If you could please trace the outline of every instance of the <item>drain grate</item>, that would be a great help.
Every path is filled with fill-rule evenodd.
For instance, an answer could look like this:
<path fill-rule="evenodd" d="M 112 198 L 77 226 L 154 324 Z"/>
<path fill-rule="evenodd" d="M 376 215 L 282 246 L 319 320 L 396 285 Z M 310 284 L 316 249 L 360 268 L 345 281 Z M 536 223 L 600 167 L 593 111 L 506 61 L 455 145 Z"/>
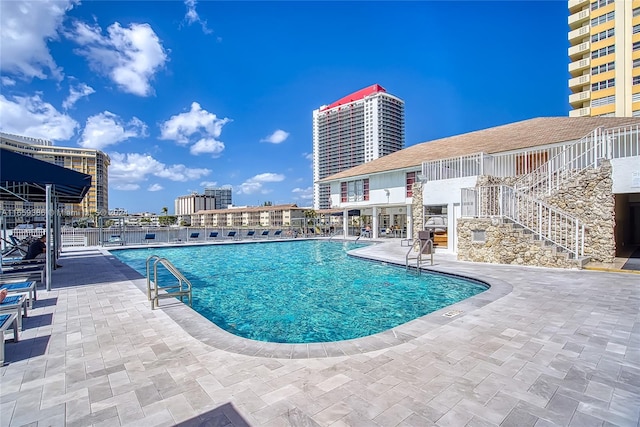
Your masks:
<path fill-rule="evenodd" d="M 463 313 L 463 311 L 457 310 L 451 310 L 443 314 L 444 317 L 448 317 L 449 318 L 454 317 L 462 313 Z"/>

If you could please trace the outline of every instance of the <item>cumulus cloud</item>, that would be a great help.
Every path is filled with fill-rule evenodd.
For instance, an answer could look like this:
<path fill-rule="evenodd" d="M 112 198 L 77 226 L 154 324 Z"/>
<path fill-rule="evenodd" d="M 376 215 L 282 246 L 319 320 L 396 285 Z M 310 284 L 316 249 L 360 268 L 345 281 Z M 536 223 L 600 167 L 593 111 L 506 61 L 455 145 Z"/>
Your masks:
<path fill-rule="evenodd" d="M 75 86 L 70 86 L 69 90 L 70 92 L 67 98 L 63 101 L 62 106 L 65 110 L 70 108 L 80 99 L 88 96 L 96 92 L 92 87 L 91 87 L 84 83 L 81 83 Z"/>
<path fill-rule="evenodd" d="M 195 155 L 206 153 L 212 154 L 215 157 L 219 156 L 225 147 L 223 142 L 218 140 L 221 134 L 223 125 L 231 121 L 229 118 L 219 119 L 216 115 L 201 108 L 200 104 L 193 102 L 189 111 L 175 115 L 160 125 L 161 131 L 160 139 L 165 140 L 172 140 L 179 144 L 184 145 L 192 144 L 190 152 Z"/>
<path fill-rule="evenodd" d="M 168 179 L 172 181 L 184 181 L 201 179 L 212 172 L 208 169 L 189 168 L 182 164 L 172 165 L 168 166 L 149 155 L 136 153 L 115 153 L 110 153 L 111 163 L 109 170 L 109 180 L 115 189 L 124 190 L 134 190 L 140 188 L 139 183 L 145 181 L 152 176 Z"/>
<path fill-rule="evenodd" d="M 185 15 L 185 20 L 189 26 L 195 23 L 199 23 L 202 27 L 202 31 L 206 34 L 211 34 L 213 31 L 207 27 L 207 22 L 202 20 L 196 10 L 196 6 L 197 2 L 196 0 L 185 0 L 184 3 L 187 8 L 187 11 Z"/>
<path fill-rule="evenodd" d="M 264 188 L 264 183 L 275 182 L 280 182 L 284 180 L 285 176 L 281 174 L 271 173 L 263 173 L 254 176 L 243 183 L 239 185 L 238 194 L 253 194 L 257 193 L 266 194 L 271 191 L 268 189 Z"/>
<path fill-rule="evenodd" d="M 69 116 L 56 110 L 51 104 L 43 101 L 39 94 L 29 97 L 14 96 L 11 101 L 2 95 L 0 95 L 0 116 L 2 120 L 0 124 L 1 130 L 5 132 L 37 138 L 42 138 L 57 141 L 65 141 L 71 138 L 75 133 L 76 128 L 79 126 L 77 122 Z"/>
<path fill-rule="evenodd" d="M 153 192 L 162 190 L 164 187 L 159 184 L 155 183 L 148 187 L 148 191 Z"/>
<path fill-rule="evenodd" d="M 288 138 L 289 134 L 289 133 L 283 130 L 278 129 L 270 135 L 260 140 L 262 142 L 267 142 L 275 144 L 279 144 L 283 142 Z"/>
<path fill-rule="evenodd" d="M 124 28 L 117 22 L 107 28 L 107 35 L 102 35 L 102 29 L 98 26 L 90 26 L 86 23 L 77 21 L 66 36 L 81 46 L 75 52 L 87 58 L 91 68 L 95 71 L 109 77 L 122 91 L 140 96 L 148 96 L 152 94 L 153 90 L 150 83 L 158 71 L 163 68 L 169 58 L 159 39 L 149 24 L 132 23 L 128 28 Z"/>
<path fill-rule="evenodd" d="M 147 127 L 145 123 L 135 117 L 125 124 L 119 116 L 107 111 L 88 118 L 80 140 L 79 145 L 84 148 L 90 148 L 102 150 L 106 147 L 126 140 L 131 138 L 147 136 Z"/>
<path fill-rule="evenodd" d="M 20 1 L 0 1 L 0 44 L 2 48 L 2 61 L 0 61 L 0 70 L 26 80 L 33 78 L 45 79 L 51 76 L 62 81 L 62 71 L 54 61 L 47 45 L 48 41 L 58 39 L 58 33 L 65 15 L 78 2 L 74 0 L 41 0 L 35 1 L 24 0 Z"/>
<path fill-rule="evenodd" d="M 314 199 L 313 198 L 313 187 L 308 187 L 306 188 L 295 188 L 292 190 L 292 194 L 293 192 L 295 198 L 306 200 Z"/>
<path fill-rule="evenodd" d="M 201 187 L 217 187 L 217 185 L 218 185 L 216 181 L 202 181 L 200 184 Z"/>
<path fill-rule="evenodd" d="M 14 86 L 16 85 L 16 81 L 15 80 L 5 76 L 1 76 L 3 77 L 0 77 L 0 83 L 4 86 L 11 87 L 9 86 Z"/>

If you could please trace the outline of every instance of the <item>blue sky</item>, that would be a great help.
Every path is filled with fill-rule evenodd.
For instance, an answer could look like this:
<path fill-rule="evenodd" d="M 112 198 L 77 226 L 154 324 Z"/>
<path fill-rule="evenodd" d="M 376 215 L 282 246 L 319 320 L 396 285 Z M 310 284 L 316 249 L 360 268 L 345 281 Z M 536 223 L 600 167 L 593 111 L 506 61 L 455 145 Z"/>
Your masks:
<path fill-rule="evenodd" d="M 405 101 L 406 146 L 435 139 L 536 117 L 568 115 L 567 5 L 565 1 L 316 2 L 118 1 L 13 1 L 0 2 L 0 131 L 50 139 L 58 146 L 98 148 L 111 156 L 109 206 L 135 212 L 160 212 L 164 205 L 173 213 L 174 198 L 211 186 L 232 186 L 235 205 L 258 205 L 267 201 L 312 206 L 312 110 L 376 82 Z"/>

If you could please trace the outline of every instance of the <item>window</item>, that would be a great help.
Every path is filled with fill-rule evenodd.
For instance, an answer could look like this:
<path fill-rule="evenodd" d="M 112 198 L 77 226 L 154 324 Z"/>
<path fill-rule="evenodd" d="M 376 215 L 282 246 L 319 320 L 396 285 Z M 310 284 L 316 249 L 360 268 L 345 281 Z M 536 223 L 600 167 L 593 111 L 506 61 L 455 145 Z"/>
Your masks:
<path fill-rule="evenodd" d="M 615 35 L 615 31 L 613 27 L 611 29 L 592 35 L 591 42 L 595 42 L 606 39 Z M 635 32 L 635 26 L 634 28 L 634 34 Z"/>
<path fill-rule="evenodd" d="M 633 28 L 633 34 L 636 34 L 640 32 L 640 25 L 634 25 Z"/>
<path fill-rule="evenodd" d="M 614 0 L 599 0 L 592 3 L 591 4 L 591 10 L 593 11 L 605 6 L 614 2 Z"/>
<path fill-rule="evenodd" d="M 615 69 L 615 62 L 608 62 L 610 63 L 599 65 L 601 66 L 594 67 L 590 70 L 592 75 L 596 75 L 600 73 L 605 73 L 603 72 L 611 71 Z"/>
<path fill-rule="evenodd" d="M 591 107 L 598 107 L 615 103 L 615 95 L 610 95 L 612 96 L 602 97 L 604 98 L 593 99 L 591 102 Z"/>
<path fill-rule="evenodd" d="M 640 42 L 634 42 L 633 45 L 632 50 L 635 51 L 640 49 Z"/>
<path fill-rule="evenodd" d="M 615 14 L 613 11 L 603 15 L 602 15 L 591 20 L 591 26 L 593 27 L 604 23 L 612 20 L 615 18 Z"/>
<path fill-rule="evenodd" d="M 368 178 L 363 180 L 357 180 L 345 182 L 341 182 L 341 201 L 344 202 L 369 201 L 369 182 Z"/>
<path fill-rule="evenodd" d="M 636 8 L 634 9 L 633 10 L 633 17 L 640 16 L 640 8 Z"/>
<path fill-rule="evenodd" d="M 640 59 L 635 59 L 633 62 L 633 68 L 640 67 Z"/>
<path fill-rule="evenodd" d="M 406 175 L 406 197 L 411 197 L 413 196 L 412 189 L 413 184 L 416 182 L 416 172 L 408 172 Z"/>
<path fill-rule="evenodd" d="M 605 89 L 610 88 L 615 86 L 615 79 L 609 79 L 599 82 L 593 83 L 592 86 L 592 91 L 596 91 Z"/>
<path fill-rule="evenodd" d="M 592 59 L 594 59 L 605 56 L 609 54 L 611 54 L 615 52 L 615 48 L 614 44 L 609 46 L 605 47 L 592 52 Z"/>
<path fill-rule="evenodd" d="M 640 84 L 640 76 L 634 76 L 633 79 L 633 85 L 637 85 Z"/>

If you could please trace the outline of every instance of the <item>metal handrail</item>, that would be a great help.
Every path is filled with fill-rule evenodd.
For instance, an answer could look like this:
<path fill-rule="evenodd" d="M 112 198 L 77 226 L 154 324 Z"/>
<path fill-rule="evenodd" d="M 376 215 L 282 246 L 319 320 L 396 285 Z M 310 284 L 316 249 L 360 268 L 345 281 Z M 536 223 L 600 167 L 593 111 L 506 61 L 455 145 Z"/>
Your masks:
<path fill-rule="evenodd" d="M 431 239 L 423 240 L 417 239 L 414 240 L 407 253 L 405 257 L 405 262 L 406 270 L 410 269 L 409 268 L 409 261 L 412 259 L 416 259 L 416 269 L 418 273 L 422 272 L 420 268 L 423 261 L 422 259 L 422 255 L 430 255 L 430 261 L 433 266 L 433 252 L 434 254 L 433 246 L 433 242 Z M 419 246 L 419 251 L 415 257 L 410 257 L 411 253 L 415 251 L 416 244 Z M 428 247 L 428 252 L 426 251 Z"/>
<path fill-rule="evenodd" d="M 147 283 L 147 293 L 148 299 L 151 303 L 152 310 L 159 306 L 159 298 L 178 298 L 184 303 L 184 297 L 188 297 L 188 302 L 191 307 L 192 303 L 192 287 L 191 283 L 168 259 L 155 255 L 150 255 L 146 261 Z M 158 276 L 157 272 L 158 264 L 163 266 L 178 280 L 178 284 L 169 286 L 160 286 L 158 282 Z M 151 280 L 151 264 L 153 261 L 153 280 Z"/>

